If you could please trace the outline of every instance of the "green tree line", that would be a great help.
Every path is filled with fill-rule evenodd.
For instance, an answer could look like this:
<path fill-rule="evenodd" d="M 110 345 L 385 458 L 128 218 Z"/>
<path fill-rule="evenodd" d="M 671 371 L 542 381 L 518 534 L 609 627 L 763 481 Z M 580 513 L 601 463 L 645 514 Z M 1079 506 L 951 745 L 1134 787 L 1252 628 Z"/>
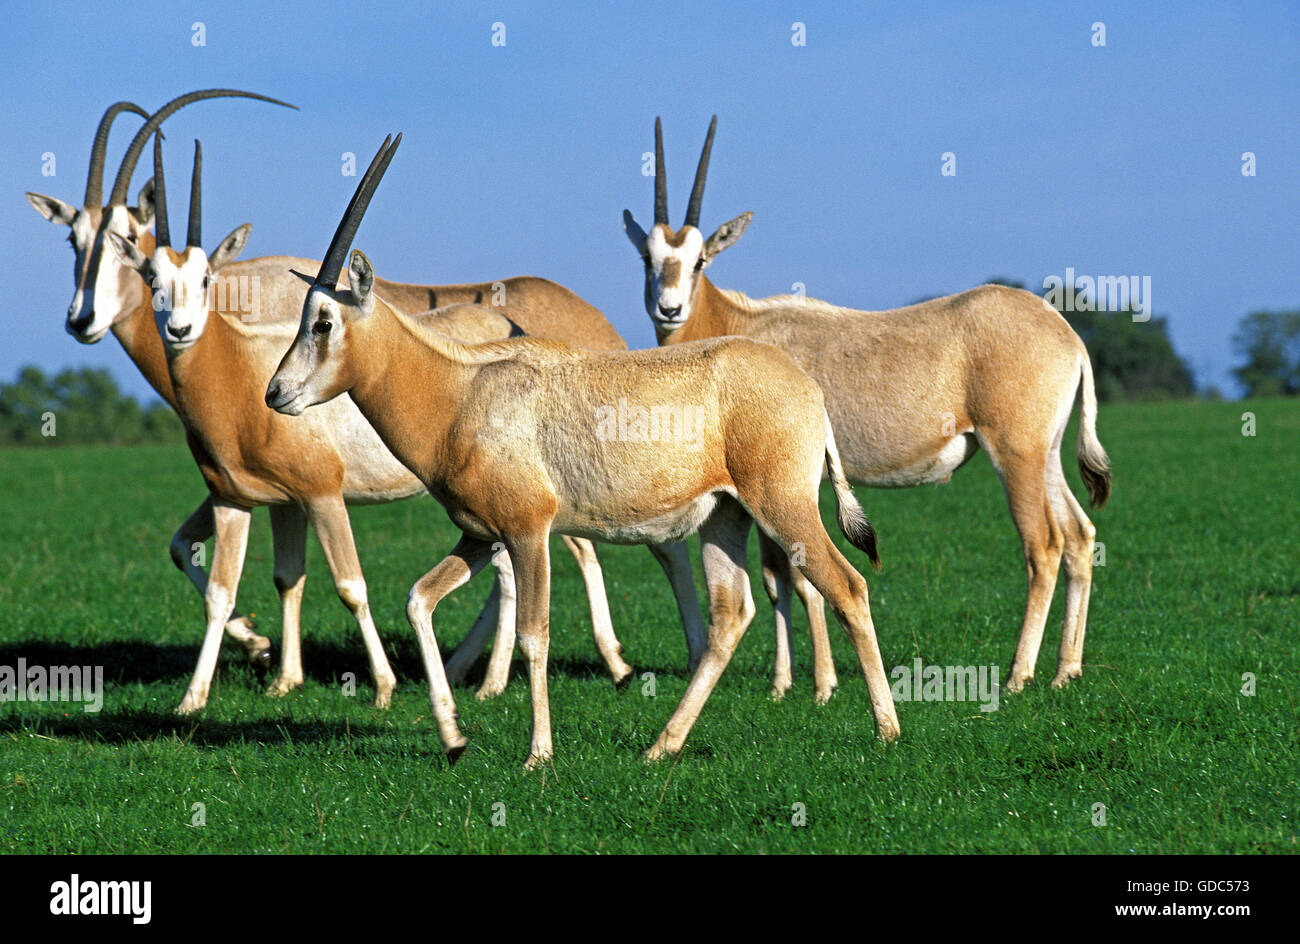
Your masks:
<path fill-rule="evenodd" d="M 108 370 L 86 367 L 65 370 L 49 377 L 37 366 L 22 367 L 13 383 L 0 384 L 0 445 L 134 444 L 184 441 L 183 425 L 170 407 L 158 402 L 144 407 L 132 397 L 122 392 Z"/>

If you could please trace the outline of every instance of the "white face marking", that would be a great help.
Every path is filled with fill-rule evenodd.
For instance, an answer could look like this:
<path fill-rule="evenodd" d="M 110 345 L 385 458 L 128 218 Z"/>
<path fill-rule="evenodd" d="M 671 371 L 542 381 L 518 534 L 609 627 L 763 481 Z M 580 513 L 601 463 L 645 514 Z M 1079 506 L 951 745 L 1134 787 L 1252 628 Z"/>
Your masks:
<path fill-rule="evenodd" d="M 171 353 L 178 353 L 192 346 L 202 334 L 206 326 L 209 310 L 207 289 L 209 278 L 208 258 L 201 248 L 191 247 L 186 250 L 178 267 L 172 259 L 166 248 L 160 247 L 155 252 L 151 262 L 153 273 L 153 303 L 158 329 L 166 347 Z"/>
<path fill-rule="evenodd" d="M 87 213 L 81 212 L 73 224 L 72 229 L 79 260 L 89 258 L 91 267 L 82 285 L 76 292 L 68 313 L 69 331 L 82 343 L 93 343 L 101 339 L 125 309 L 125 289 L 131 274 L 102 236 L 97 261 L 92 255 L 97 234 Z M 114 206 L 109 212 L 103 229 L 128 238 L 132 235 L 128 210 L 121 206 Z M 73 321 L 81 325 L 79 330 L 72 330 Z"/>
<path fill-rule="evenodd" d="M 686 227 L 680 232 L 681 246 L 671 246 L 661 226 L 655 226 L 648 235 L 645 246 L 648 261 L 646 304 L 648 312 L 660 330 L 676 330 L 690 318 L 690 298 L 695 285 L 697 269 L 702 259 L 704 243 L 701 233 L 694 227 Z"/>

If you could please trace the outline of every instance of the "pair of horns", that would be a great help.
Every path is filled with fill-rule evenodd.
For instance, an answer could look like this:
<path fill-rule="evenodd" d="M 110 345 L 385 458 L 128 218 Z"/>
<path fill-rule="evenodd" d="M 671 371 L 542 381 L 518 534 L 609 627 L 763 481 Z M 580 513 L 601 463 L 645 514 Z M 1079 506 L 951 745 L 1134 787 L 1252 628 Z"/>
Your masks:
<path fill-rule="evenodd" d="M 346 256 L 371 199 L 379 183 L 382 179 L 401 141 L 400 132 L 395 139 L 391 135 L 387 136 L 358 185 L 337 229 L 315 280 L 314 285 L 336 290 L 339 276 Z"/>
<path fill-rule="evenodd" d="M 109 107 L 100 120 L 93 142 L 83 206 L 102 206 L 103 176 L 108 138 L 112 125 L 119 114 L 124 111 L 130 111 L 143 117 L 147 120 L 150 116 L 146 110 L 134 103 L 120 100 Z"/>
<path fill-rule="evenodd" d="M 162 136 L 160 132 L 155 135 L 153 152 L 154 168 L 156 244 L 160 246 L 171 246 L 169 229 L 164 172 L 162 158 Z M 196 138 L 191 186 L 186 246 L 201 247 L 201 173 L 202 155 L 200 143 Z"/>
<path fill-rule="evenodd" d="M 711 122 L 701 156 L 697 168 L 694 184 L 683 225 L 698 228 L 703 195 L 714 136 L 716 130 L 717 118 L 715 114 Z M 654 220 L 656 224 L 669 224 L 667 190 L 661 122 L 657 116 L 655 124 L 655 142 L 656 152 L 655 175 L 655 213 Z"/>
<path fill-rule="evenodd" d="M 117 174 L 109 201 L 109 206 L 125 206 L 130 182 L 144 147 L 150 136 L 156 132 L 164 120 L 180 108 L 199 100 L 222 97 L 240 97 L 260 100 L 294 109 L 298 107 L 286 102 L 255 93 L 230 89 L 210 89 L 188 93 L 172 100 L 150 116 L 132 140 Z M 98 159 L 100 182 L 96 182 L 96 155 L 92 152 L 91 179 L 87 187 L 87 202 L 94 195 L 97 203 L 102 191 L 102 174 L 103 156 L 101 147 Z M 127 103 L 118 103 L 106 113 L 100 127 L 106 145 L 108 126 L 116 115 L 115 109 L 131 108 L 138 111 L 138 107 Z M 96 148 L 100 144 L 97 133 Z M 96 192 L 92 193 L 92 183 Z"/>

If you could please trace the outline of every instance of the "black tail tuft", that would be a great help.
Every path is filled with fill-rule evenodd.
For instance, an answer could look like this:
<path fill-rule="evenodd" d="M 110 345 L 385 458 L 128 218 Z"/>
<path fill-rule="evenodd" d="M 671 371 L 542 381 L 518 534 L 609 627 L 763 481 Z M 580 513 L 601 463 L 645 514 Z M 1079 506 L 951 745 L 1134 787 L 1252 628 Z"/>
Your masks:
<path fill-rule="evenodd" d="M 849 542 L 867 555 L 874 569 L 881 570 L 881 562 L 878 552 L 876 531 L 860 507 L 847 507 L 842 505 L 837 518 L 842 531 Z"/>

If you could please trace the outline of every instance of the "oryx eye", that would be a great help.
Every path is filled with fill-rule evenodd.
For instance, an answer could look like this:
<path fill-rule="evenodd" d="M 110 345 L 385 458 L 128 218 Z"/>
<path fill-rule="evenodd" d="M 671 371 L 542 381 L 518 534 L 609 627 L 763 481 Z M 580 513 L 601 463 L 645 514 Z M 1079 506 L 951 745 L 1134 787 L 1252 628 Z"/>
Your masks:
<path fill-rule="evenodd" d="M 322 319 L 317 321 L 313 327 L 313 331 L 316 335 L 323 336 L 328 335 L 332 327 L 332 325 L 330 321 Z"/>

